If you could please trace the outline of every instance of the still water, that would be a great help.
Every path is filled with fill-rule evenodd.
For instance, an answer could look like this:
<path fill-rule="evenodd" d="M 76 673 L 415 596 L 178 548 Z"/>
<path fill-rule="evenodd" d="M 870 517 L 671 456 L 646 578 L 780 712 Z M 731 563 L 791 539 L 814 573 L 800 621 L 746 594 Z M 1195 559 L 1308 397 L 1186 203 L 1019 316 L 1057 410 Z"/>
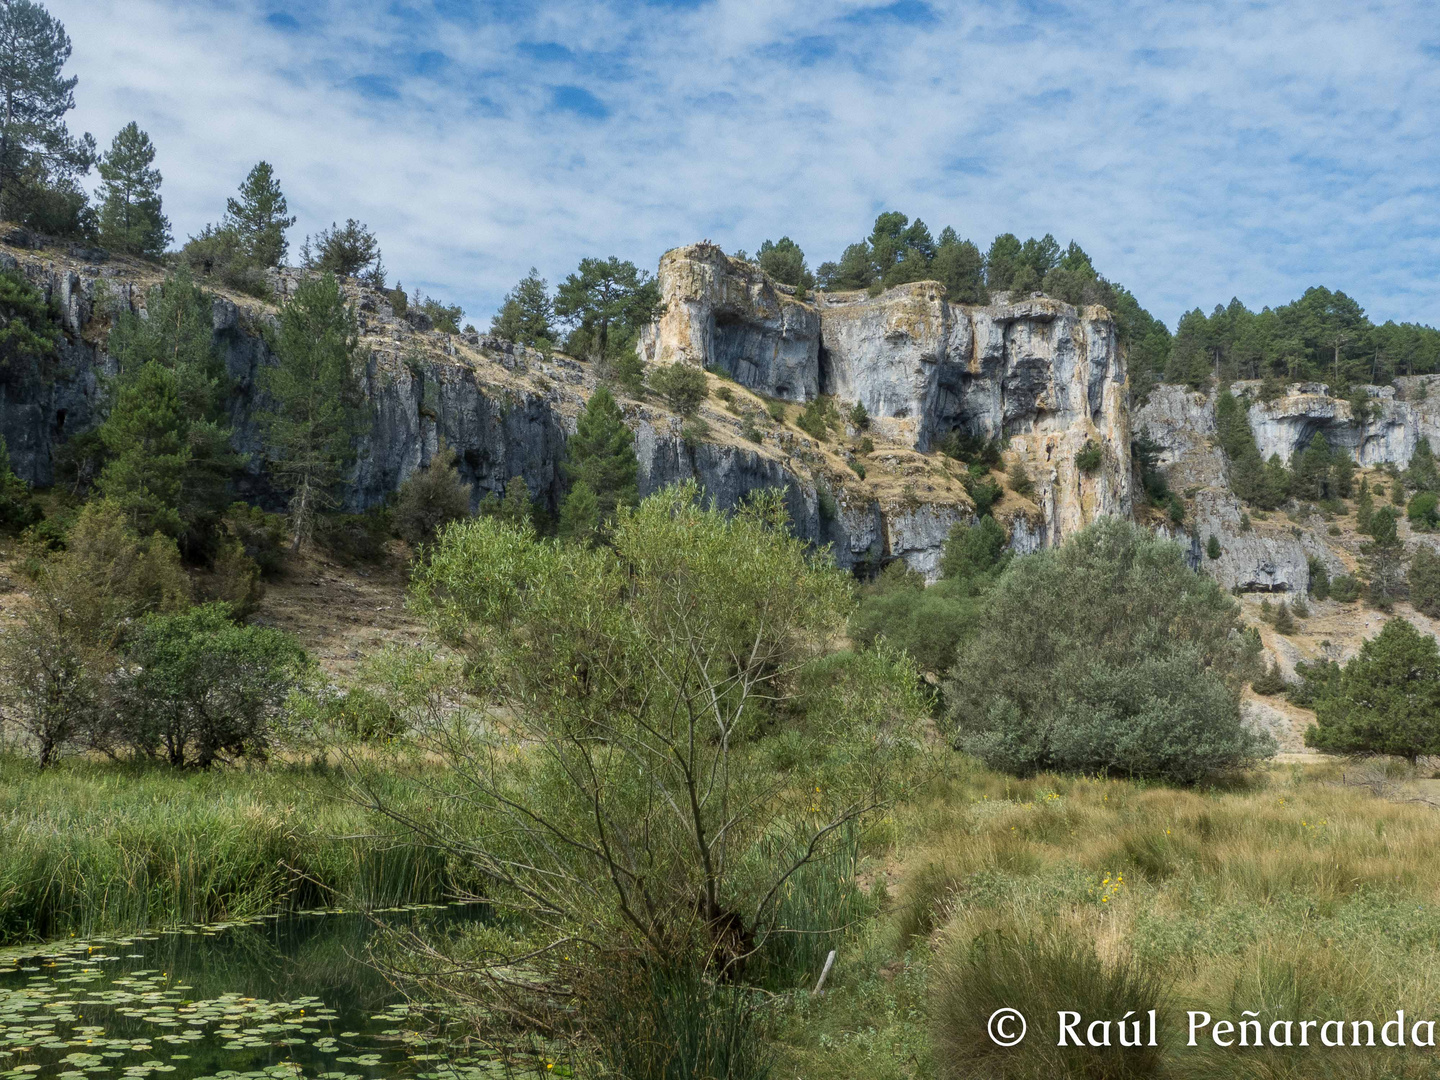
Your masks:
<path fill-rule="evenodd" d="M 308 913 L 243 922 L 0 950 L 0 1077 L 4 1080 L 284 1080 L 301 1077 L 323 1080 L 451 1080 L 505 1074 L 503 1063 L 467 1056 L 436 1027 L 434 1013 L 411 1005 L 366 958 L 378 930 L 373 920 L 356 913 Z M 398 909 L 378 915 L 389 926 L 443 935 L 482 915 L 483 908 L 459 906 Z"/>

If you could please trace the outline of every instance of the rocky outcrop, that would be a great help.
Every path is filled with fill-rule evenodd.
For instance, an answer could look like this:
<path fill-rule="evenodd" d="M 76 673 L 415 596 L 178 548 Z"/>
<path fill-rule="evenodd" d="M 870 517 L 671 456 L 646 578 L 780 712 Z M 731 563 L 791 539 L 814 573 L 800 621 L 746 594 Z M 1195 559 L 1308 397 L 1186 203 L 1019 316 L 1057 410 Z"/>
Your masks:
<path fill-rule="evenodd" d="M 1172 489 L 1189 494 L 1190 508 L 1189 534 L 1182 538 L 1191 551 L 1191 561 L 1228 590 L 1305 593 L 1310 585 L 1307 552 L 1297 537 L 1249 520 L 1231 489 L 1225 457 L 1216 440 L 1214 400 L 1181 386 L 1163 385 L 1152 390 L 1144 406 L 1135 414 L 1135 431 L 1160 447 L 1160 464 Z M 1203 550 L 1212 534 L 1219 542 L 1221 557 L 1212 560 Z"/>
<path fill-rule="evenodd" d="M 661 259 L 659 279 L 666 312 L 643 339 L 642 356 L 656 363 L 687 362 L 723 371 L 760 393 L 804 400 L 824 392 L 844 403 L 859 402 L 886 437 L 926 453 L 954 431 L 982 439 L 1005 439 L 1034 481 L 1039 517 L 1020 542 L 1053 545 L 1098 516 L 1131 513 L 1130 431 L 1126 409 L 1127 377 L 1112 318 L 1103 308 L 1078 309 L 1044 297 L 981 308 L 950 304 L 939 282 L 908 283 L 872 297 L 864 293 L 817 294 L 813 305 L 794 301 L 749 264 L 729 257 L 710 244 L 672 250 Z M 1082 470 L 1075 460 L 1089 446 L 1099 452 L 1098 464 Z"/>
<path fill-rule="evenodd" d="M 657 275 L 664 310 L 657 323 L 644 334 L 640 348 L 646 359 L 658 364 L 688 363 L 716 370 L 770 397 L 806 402 L 819 391 L 819 317 L 814 307 L 790 296 L 753 265 L 728 256 L 717 246 L 704 243 L 669 251 L 662 257 Z"/>
<path fill-rule="evenodd" d="M 1331 447 L 1346 450 L 1363 468 L 1393 463 L 1405 468 L 1422 436 L 1440 448 L 1440 375 L 1396 378 L 1394 387 L 1360 387 L 1365 415 L 1357 418 L 1351 401 L 1331 396 L 1327 384 L 1299 383 L 1288 386 L 1284 395 L 1270 401 L 1259 400 L 1261 384 L 1255 381 L 1234 383 L 1232 392 L 1251 401 L 1247 414 L 1263 459 L 1276 455 L 1287 464 L 1296 452 L 1305 448 L 1317 435 L 1322 433 Z"/>

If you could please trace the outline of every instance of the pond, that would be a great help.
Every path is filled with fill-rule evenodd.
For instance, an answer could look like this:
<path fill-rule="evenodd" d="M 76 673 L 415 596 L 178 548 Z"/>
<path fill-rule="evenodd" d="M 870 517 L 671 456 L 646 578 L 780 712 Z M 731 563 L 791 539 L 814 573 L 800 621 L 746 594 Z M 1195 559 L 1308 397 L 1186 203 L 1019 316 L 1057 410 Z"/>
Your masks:
<path fill-rule="evenodd" d="M 438 1031 L 434 1014 L 412 1006 L 365 957 L 379 929 L 375 920 L 359 913 L 308 912 L 296 915 L 0 950 L 0 1077 L 4 1080 L 285 1080 L 302 1077 L 323 1080 L 450 1080 L 505 1074 L 503 1062 L 466 1057 Z M 377 915 L 389 927 L 440 934 L 484 915 L 477 905 L 394 909 Z"/>

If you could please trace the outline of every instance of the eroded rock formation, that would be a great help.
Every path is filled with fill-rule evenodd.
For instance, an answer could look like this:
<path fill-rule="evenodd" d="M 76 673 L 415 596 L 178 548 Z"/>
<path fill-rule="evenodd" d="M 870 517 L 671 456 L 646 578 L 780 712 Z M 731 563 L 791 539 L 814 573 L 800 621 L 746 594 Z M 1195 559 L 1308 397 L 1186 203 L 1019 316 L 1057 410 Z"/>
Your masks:
<path fill-rule="evenodd" d="M 1351 401 L 1331 396 L 1325 383 L 1299 383 L 1288 386 L 1284 395 L 1269 402 L 1259 400 L 1260 382 L 1250 381 L 1233 384 L 1232 392 L 1252 400 L 1247 414 L 1263 459 L 1275 454 L 1288 463 L 1295 452 L 1304 449 L 1317 434 L 1323 434 L 1331 447 L 1347 450 L 1360 466 L 1371 467 L 1387 463 L 1407 466 L 1420 438 L 1429 438 L 1433 447 L 1440 447 L 1440 376 L 1429 375 L 1397 378 L 1392 387 L 1359 387 L 1360 394 L 1367 398 L 1364 416 L 1357 419 Z"/>
<path fill-rule="evenodd" d="M 1132 494 L 1126 371 L 1112 318 L 1103 308 L 1079 309 L 1044 297 L 983 307 L 950 304 L 939 282 L 916 282 L 871 297 L 864 293 L 817 294 L 812 303 L 799 301 L 774 286 L 753 266 L 705 243 L 668 252 L 660 262 L 660 283 L 667 310 L 644 340 L 643 355 L 656 363 L 687 362 L 723 371 L 760 394 L 802 400 L 829 393 L 842 403 L 860 402 L 885 435 L 926 453 L 954 431 L 985 439 L 1009 439 L 1010 453 L 1022 461 L 1035 483 L 1039 521 L 1024 543 L 1053 544 L 1100 515 L 1130 514 Z M 1075 459 L 1089 445 L 1099 450 L 1099 465 L 1082 472 Z"/>

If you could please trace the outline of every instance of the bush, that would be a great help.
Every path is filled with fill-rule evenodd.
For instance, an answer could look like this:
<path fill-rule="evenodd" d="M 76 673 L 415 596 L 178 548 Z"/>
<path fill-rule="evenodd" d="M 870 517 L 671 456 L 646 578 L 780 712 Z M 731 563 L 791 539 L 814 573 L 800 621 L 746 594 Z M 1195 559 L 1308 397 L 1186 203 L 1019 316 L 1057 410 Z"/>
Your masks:
<path fill-rule="evenodd" d="M 942 581 L 927 588 L 922 577 L 908 568 L 902 559 L 887 565 L 873 585 L 866 590 L 850 621 L 850 638 L 858 646 L 869 647 L 882 639 L 905 652 L 923 672 L 945 672 L 953 661 L 957 647 L 973 630 L 981 607 L 964 582 Z"/>
<path fill-rule="evenodd" d="M 708 395 L 708 379 L 703 369 L 691 364 L 677 363 L 660 367 L 649 375 L 648 383 L 651 391 L 660 395 L 674 411 L 685 417 L 693 416 Z"/>
<path fill-rule="evenodd" d="M 693 969 L 699 976 L 741 978 L 783 928 L 778 920 L 786 883 L 801 863 L 826 858 L 841 841 L 845 824 L 878 809 L 913 771 L 926 704 L 913 665 L 893 650 L 867 650 L 840 666 L 825 651 L 850 614 L 852 583 L 790 533 L 780 493 L 759 493 L 734 514 L 702 505 L 697 484 L 665 489 L 617 515 L 608 546 L 556 544 L 489 517 L 448 528 L 411 584 L 414 607 L 463 658 L 463 686 L 486 706 L 505 709 L 505 725 L 478 722 L 485 712 L 457 713 L 456 699 L 442 691 L 413 698 L 414 741 L 462 767 L 464 797 L 488 817 L 484 836 L 456 836 L 418 824 L 426 836 L 491 879 L 486 896 L 500 911 L 532 912 L 543 902 L 547 938 L 566 947 L 536 951 L 525 965 L 538 1009 L 563 986 L 565 1009 L 585 1024 L 599 1024 L 613 1005 L 606 979 L 578 998 L 568 996 L 579 968 L 634 958 L 648 971 Z M 774 747 L 783 741 L 797 781 L 776 784 Z M 492 992 L 526 993 L 514 980 L 480 978 L 470 984 Z M 569 963 L 576 939 L 595 943 L 586 965 Z M 649 900 L 634 907 L 629 884 L 643 877 Z M 422 677 L 400 669 L 394 684 L 423 689 Z M 504 956 L 482 961 L 496 975 L 513 969 Z M 418 667 L 422 659 L 410 649 L 393 663 Z"/>
<path fill-rule="evenodd" d="M 1277 633 L 1287 636 L 1293 635 L 1298 630 L 1288 605 L 1283 599 L 1276 612 L 1273 624 Z"/>
<path fill-rule="evenodd" d="M 764 439 L 764 432 L 757 424 L 753 414 L 747 414 L 742 421 L 741 430 L 741 436 L 755 443 L 762 443 Z"/>
<path fill-rule="evenodd" d="M 273 579 L 283 571 L 286 549 L 286 525 L 283 515 L 266 512 L 257 507 L 241 502 L 234 502 L 222 518 L 222 529 L 241 544 L 245 555 L 255 562 L 264 578 Z"/>
<path fill-rule="evenodd" d="M 0 436 L 0 532 L 17 533 L 39 522 L 43 515 L 31 496 L 29 486 L 13 472 L 4 438 Z"/>
<path fill-rule="evenodd" d="M 238 626 L 227 604 L 208 604 L 180 614 L 149 616 L 127 648 L 117 693 L 114 729 L 104 734 L 110 749 L 121 746 L 141 756 L 162 758 L 173 766 L 207 768 L 216 762 L 245 757 L 264 757 L 270 742 L 270 725 L 308 665 L 305 653 L 289 635 L 275 629 Z"/>
<path fill-rule="evenodd" d="M 1328 568 L 1323 562 L 1313 556 L 1307 558 L 1309 574 L 1309 591 L 1312 597 L 1318 600 L 1324 600 L 1330 597 L 1331 583 Z"/>
<path fill-rule="evenodd" d="M 850 424 L 858 431 L 868 430 L 871 421 L 867 410 L 862 401 L 857 401 L 848 412 L 847 417 Z"/>
<path fill-rule="evenodd" d="M 1436 510 L 1440 503 L 1440 496 L 1431 491 L 1423 491 L 1416 494 L 1409 502 L 1407 509 L 1407 515 L 1413 527 L 1422 531 L 1432 531 L 1440 520 L 1440 510 Z"/>
<path fill-rule="evenodd" d="M 826 396 L 820 396 L 810 400 L 795 421 L 795 425 L 821 443 L 829 437 L 831 425 L 839 425 L 839 417 L 835 410 L 833 399 Z"/>
<path fill-rule="evenodd" d="M 1220 543 L 1217 537 L 1212 533 L 1208 539 L 1206 546 L 1206 554 L 1209 559 L 1213 560 L 1217 560 L 1222 556 L 1222 551 Z"/>
<path fill-rule="evenodd" d="M 1103 452 L 1101 446 L 1088 438 L 1085 446 L 1076 454 L 1075 465 L 1081 472 L 1087 475 L 1095 473 L 1101 466 L 1103 462 Z"/>
<path fill-rule="evenodd" d="M 681 438 L 685 446 L 692 452 L 709 438 L 711 430 L 709 423 L 703 418 L 698 416 L 693 416 L 682 424 L 681 433 Z"/>
<path fill-rule="evenodd" d="M 1411 561 L 1408 577 L 1411 601 L 1416 610 L 1432 618 L 1440 617 L 1440 556 L 1429 546 L 1422 544 L 1417 549 Z"/>
<path fill-rule="evenodd" d="M 1391 754 L 1415 760 L 1420 756 L 1440 753 L 1440 647 L 1433 636 L 1421 633 L 1404 618 L 1389 619 L 1379 635 L 1363 644 L 1359 655 L 1346 664 L 1316 703 L 1316 724 L 1306 730 L 1305 744 L 1321 749 L 1352 753 Z"/>
<path fill-rule="evenodd" d="M 324 727 L 365 743 L 390 741 L 405 731 L 404 715 L 397 710 L 389 700 L 365 687 L 353 687 L 343 692 L 310 699 L 308 708 L 313 710 L 313 719 Z"/>
<path fill-rule="evenodd" d="M 432 542 L 441 529 L 450 522 L 468 517 L 470 513 L 472 488 L 460 479 L 455 451 L 443 446 L 426 466 L 411 474 L 399 488 L 393 513 L 393 520 L 396 532 L 414 547 Z"/>
<path fill-rule="evenodd" d="M 1148 1043 L 1148 1010 L 1157 1009 L 1157 1032 L 1165 1031 L 1169 994 L 1159 969 L 1135 959 L 1101 960 L 1092 942 L 1072 932 L 1058 931 L 1039 939 L 1017 928 L 1008 932 L 987 932 L 971 940 L 954 940 L 938 959 L 933 995 L 934 1048 L 940 1074 L 950 1080 L 1052 1080 L 1059 1077 L 1090 1077 L 1120 1080 L 1161 1075 L 1163 1046 L 1121 1047 L 1116 1036 L 1108 1048 L 1059 1047 L 1058 1017 L 1061 1010 L 1079 1012 L 1087 1024 L 1093 1018 L 1118 1019 L 1132 1013 L 1144 1037 L 1136 1042 Z M 1015 1048 L 998 1047 L 986 1029 L 988 1018 L 1001 1008 L 1016 1009 L 1029 1020 L 1028 1037 Z"/>
<path fill-rule="evenodd" d="M 390 510 L 382 507 L 376 507 L 360 514 L 333 513 L 317 515 L 314 528 L 314 538 L 317 544 L 329 554 L 345 565 L 382 562 L 388 554 L 387 544 L 392 531 Z"/>
<path fill-rule="evenodd" d="M 872 438 L 868 435 L 861 438 L 856 445 L 856 452 L 862 455 L 868 456 L 874 452 L 875 446 Z"/>
<path fill-rule="evenodd" d="M 228 605 L 236 619 L 242 621 L 254 612 L 264 595 L 264 587 L 260 580 L 261 572 L 257 563 L 246 554 L 243 544 L 233 536 L 220 540 L 208 579 L 202 582 L 200 590 L 204 599 L 209 602 L 220 602 Z"/>
<path fill-rule="evenodd" d="M 1333 579 L 1330 585 L 1330 597 L 1338 602 L 1348 603 L 1358 601 L 1362 593 L 1363 589 L 1359 580 L 1350 575 L 1343 575 Z"/>
<path fill-rule="evenodd" d="M 1028 498 L 1034 491 L 1034 485 L 1023 464 L 1018 459 L 1012 463 L 1007 472 L 1007 481 L 1012 491 L 1021 497 Z"/>
<path fill-rule="evenodd" d="M 948 726 L 957 745 L 997 769 L 1024 775 L 1048 769 L 1155 777 L 1185 783 L 1248 764 L 1273 752 L 1272 742 L 1251 732 L 1241 721 L 1238 695 L 1258 656 L 1259 640 L 1243 632 L 1237 604 L 1212 580 L 1188 569 L 1179 545 L 1157 539 L 1139 527 L 1116 518 L 1101 518 L 1060 547 L 1013 561 L 987 596 L 975 634 L 961 646 L 945 687 Z"/>
<path fill-rule="evenodd" d="M 1251 686 L 1255 693 L 1267 696 L 1273 696 L 1285 692 L 1288 686 L 1277 664 L 1272 661 L 1268 668 L 1260 675 L 1255 677 L 1251 682 Z"/>
<path fill-rule="evenodd" d="M 786 407 L 784 402 L 777 399 L 768 399 L 766 402 L 766 410 L 771 419 L 776 422 L 784 422 L 786 415 Z"/>
<path fill-rule="evenodd" d="M 989 466 L 976 462 L 970 464 L 962 481 L 974 504 L 976 516 L 982 519 L 989 515 L 990 511 L 1003 495 L 1004 488 L 990 476 Z"/>

